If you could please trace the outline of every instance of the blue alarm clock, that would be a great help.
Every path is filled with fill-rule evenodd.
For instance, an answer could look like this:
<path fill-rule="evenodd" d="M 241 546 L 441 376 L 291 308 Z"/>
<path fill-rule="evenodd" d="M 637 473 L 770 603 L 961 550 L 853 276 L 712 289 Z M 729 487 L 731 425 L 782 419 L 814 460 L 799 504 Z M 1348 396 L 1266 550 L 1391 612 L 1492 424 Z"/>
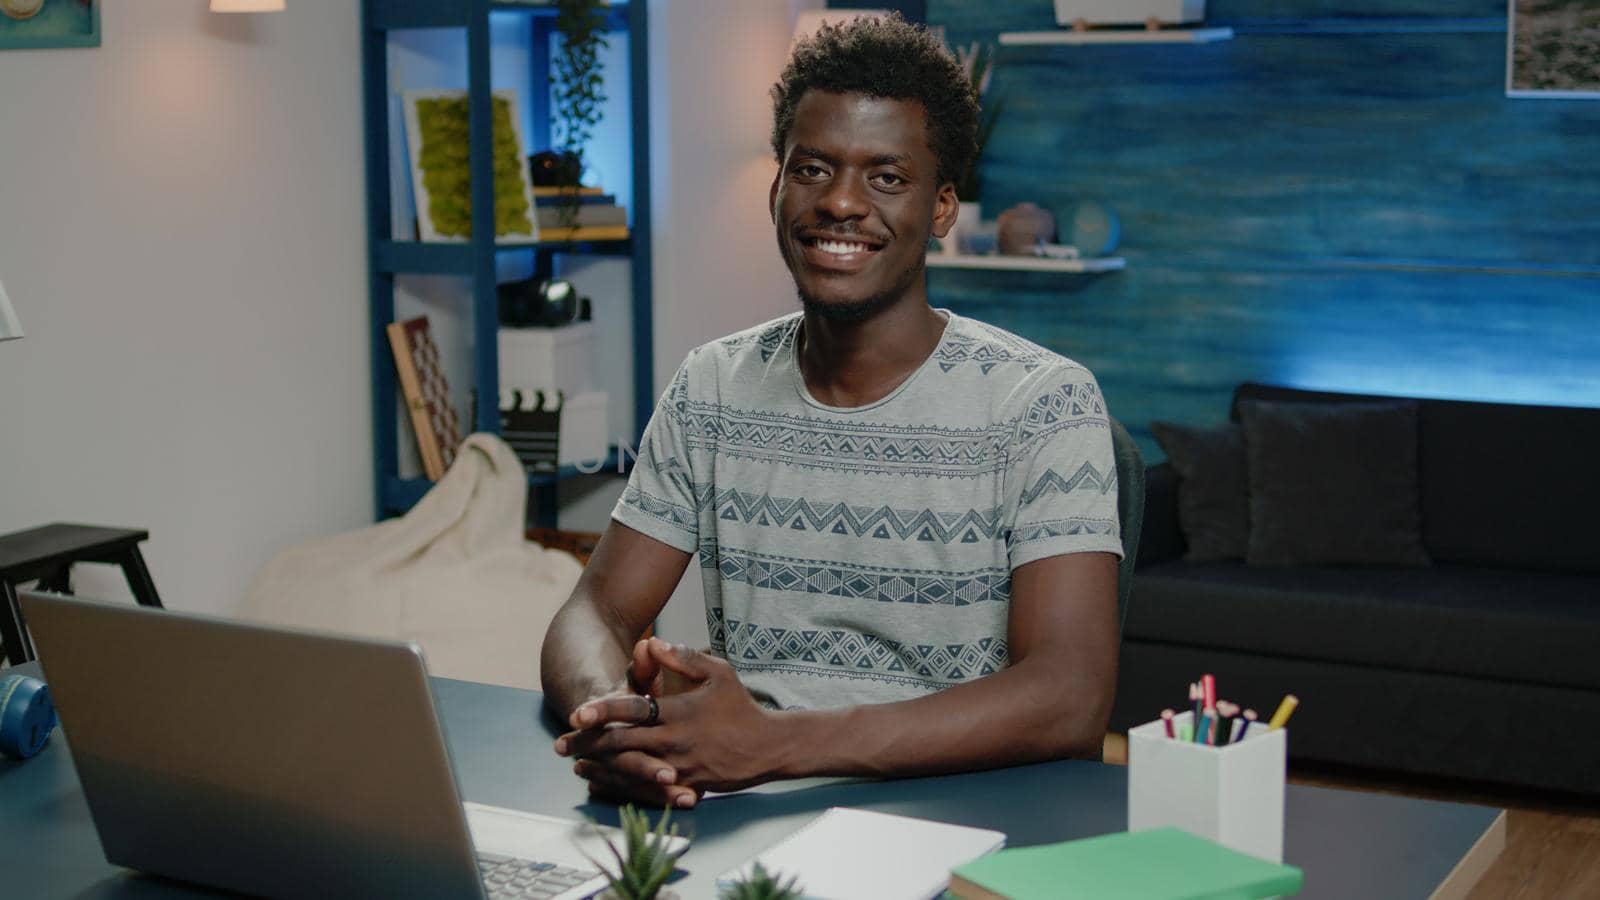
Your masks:
<path fill-rule="evenodd" d="M 57 716 L 46 685 L 38 679 L 21 675 L 0 676 L 0 755 L 21 759 L 32 757 L 43 749 L 57 723 Z"/>
<path fill-rule="evenodd" d="M 1077 248 L 1083 257 L 1093 257 L 1109 255 L 1115 250 L 1120 239 L 1120 223 L 1117 217 L 1108 207 L 1092 200 L 1083 200 L 1076 203 L 1065 215 L 1059 216 L 1061 236 L 1069 244 Z"/>

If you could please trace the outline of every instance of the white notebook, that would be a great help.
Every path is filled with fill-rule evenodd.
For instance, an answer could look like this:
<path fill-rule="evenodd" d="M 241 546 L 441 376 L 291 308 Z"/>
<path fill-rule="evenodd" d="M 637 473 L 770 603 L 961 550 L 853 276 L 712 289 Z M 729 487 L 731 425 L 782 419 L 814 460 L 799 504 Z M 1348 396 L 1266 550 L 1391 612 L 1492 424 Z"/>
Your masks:
<path fill-rule="evenodd" d="M 784 878 L 796 876 L 807 900 L 927 900 L 938 896 L 949 883 L 951 870 L 1004 846 L 1006 837 L 1001 832 L 836 806 L 734 871 L 717 879 L 720 887 L 747 876 L 756 861 Z"/>

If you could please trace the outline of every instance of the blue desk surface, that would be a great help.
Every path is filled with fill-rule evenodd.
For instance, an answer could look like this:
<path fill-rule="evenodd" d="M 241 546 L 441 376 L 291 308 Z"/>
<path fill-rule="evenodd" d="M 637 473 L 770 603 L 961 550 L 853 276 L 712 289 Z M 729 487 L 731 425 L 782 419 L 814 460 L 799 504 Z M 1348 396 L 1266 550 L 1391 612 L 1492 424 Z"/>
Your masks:
<path fill-rule="evenodd" d="M 963 775 L 893 781 L 832 784 L 783 793 L 743 795 L 705 801 L 697 810 L 673 816 L 694 832 L 696 843 L 680 864 L 690 874 L 673 886 L 687 900 L 714 897 L 714 878 L 794 830 L 828 806 L 845 805 L 1002 830 L 1013 847 L 1101 834 L 1126 828 L 1126 772 L 1122 767 L 1086 762 L 1059 762 Z M 1285 861 L 1305 869 L 1305 897 L 1415 900 L 1433 895 L 1466 856 L 1485 864 L 1503 840 L 1503 813 L 1498 809 L 1290 785 L 1287 796 Z M 64 741 L 59 732 L 40 756 L 25 762 L 0 759 L 0 896 L 33 900 L 213 896 L 202 889 L 130 873 L 105 862 Z M 584 784 L 549 747 L 556 730 L 541 714 L 540 695 L 528 691 L 436 679 L 435 688 L 463 795 L 467 800 L 570 817 L 584 814 L 615 824 L 615 808 L 588 803 Z"/>

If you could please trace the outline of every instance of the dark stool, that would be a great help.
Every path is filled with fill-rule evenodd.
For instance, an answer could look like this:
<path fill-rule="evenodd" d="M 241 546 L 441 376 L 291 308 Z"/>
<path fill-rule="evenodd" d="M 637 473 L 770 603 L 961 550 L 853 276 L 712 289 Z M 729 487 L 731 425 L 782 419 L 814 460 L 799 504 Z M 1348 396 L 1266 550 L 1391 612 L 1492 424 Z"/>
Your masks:
<path fill-rule="evenodd" d="M 120 565 L 137 601 L 142 606 L 162 607 L 162 603 L 138 547 L 149 536 L 147 531 L 59 523 L 0 536 L 0 589 L 5 601 L 0 611 L 0 642 L 13 665 L 35 659 L 35 653 L 24 623 L 16 589 L 18 584 L 38 579 L 40 590 L 71 594 L 70 567 L 79 561 Z"/>

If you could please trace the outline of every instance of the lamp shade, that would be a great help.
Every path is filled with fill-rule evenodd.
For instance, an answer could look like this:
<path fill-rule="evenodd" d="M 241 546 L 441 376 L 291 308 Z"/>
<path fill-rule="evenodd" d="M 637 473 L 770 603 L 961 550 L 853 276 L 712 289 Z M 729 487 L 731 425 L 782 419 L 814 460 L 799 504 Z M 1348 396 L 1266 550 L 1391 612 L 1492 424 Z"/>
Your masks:
<path fill-rule="evenodd" d="M 798 43 L 801 39 L 809 37 L 816 33 L 824 22 L 836 25 L 843 24 L 859 18 L 889 15 L 887 9 L 824 9 L 801 11 L 797 17 L 793 35 L 793 42 Z"/>
<path fill-rule="evenodd" d="M 285 0 L 210 0 L 210 8 L 211 12 L 228 13 L 249 13 L 281 11 L 285 9 Z"/>
<path fill-rule="evenodd" d="M 5 291 L 3 284 L 0 284 L 0 341 L 15 339 L 23 336 L 23 331 Z"/>

